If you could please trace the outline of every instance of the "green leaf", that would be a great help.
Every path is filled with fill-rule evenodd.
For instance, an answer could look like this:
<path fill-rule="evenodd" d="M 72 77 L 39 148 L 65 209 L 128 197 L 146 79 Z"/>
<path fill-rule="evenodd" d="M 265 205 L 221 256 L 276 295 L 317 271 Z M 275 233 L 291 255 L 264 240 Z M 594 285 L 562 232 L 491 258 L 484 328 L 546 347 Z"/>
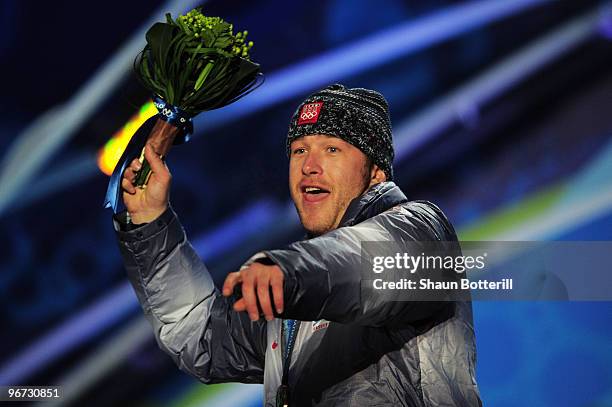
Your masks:
<path fill-rule="evenodd" d="M 165 100 L 172 105 L 175 105 L 174 95 L 174 91 L 171 85 L 169 83 L 166 88 L 166 98 Z"/>
<path fill-rule="evenodd" d="M 147 32 L 146 36 L 147 42 L 150 48 L 151 57 L 154 65 L 160 67 L 162 75 L 166 77 L 166 56 L 173 38 L 177 30 L 177 28 L 171 25 L 163 23 L 155 23 Z"/>
<path fill-rule="evenodd" d="M 213 62 L 209 62 L 204 68 L 200 74 L 194 86 L 194 88 L 196 91 L 200 89 L 206 79 L 206 78 L 212 69 L 214 65 Z"/>
<path fill-rule="evenodd" d="M 243 45 L 244 39 L 237 41 L 230 31 L 231 25 L 217 17 L 206 17 L 208 22 L 213 24 L 212 28 L 197 33 L 202 36 L 196 38 L 190 24 L 182 17 L 174 21 L 168 13 L 165 23 L 156 23 L 147 32 L 147 45 L 135 63 L 135 69 L 142 83 L 152 92 L 193 115 L 201 111 L 218 108 L 237 100 L 256 87 L 261 77 L 259 65 L 235 56 L 232 47 Z"/>
<path fill-rule="evenodd" d="M 215 42 L 215 46 L 222 49 L 227 48 L 227 47 L 232 45 L 234 39 L 229 36 L 218 36 Z"/>
<path fill-rule="evenodd" d="M 214 47 L 215 43 L 216 37 L 212 31 L 208 29 L 204 29 L 200 34 L 201 34 L 202 42 L 208 47 Z"/>

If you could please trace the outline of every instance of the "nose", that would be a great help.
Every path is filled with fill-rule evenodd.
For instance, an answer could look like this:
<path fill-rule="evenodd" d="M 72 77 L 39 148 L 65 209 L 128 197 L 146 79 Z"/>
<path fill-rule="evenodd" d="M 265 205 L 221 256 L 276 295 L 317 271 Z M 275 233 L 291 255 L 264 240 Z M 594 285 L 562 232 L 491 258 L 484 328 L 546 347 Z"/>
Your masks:
<path fill-rule="evenodd" d="M 322 174 L 323 170 L 321 164 L 320 159 L 316 153 L 310 152 L 307 156 L 303 162 L 302 169 L 302 173 L 305 175 L 318 175 Z"/>

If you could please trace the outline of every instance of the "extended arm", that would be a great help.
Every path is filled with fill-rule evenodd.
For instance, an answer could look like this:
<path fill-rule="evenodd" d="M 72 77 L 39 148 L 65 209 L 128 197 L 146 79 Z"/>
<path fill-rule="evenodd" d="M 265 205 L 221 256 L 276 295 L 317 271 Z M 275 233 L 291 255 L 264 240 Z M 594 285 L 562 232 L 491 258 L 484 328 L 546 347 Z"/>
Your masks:
<path fill-rule="evenodd" d="M 449 303 L 443 293 L 434 301 L 410 300 L 409 293 L 396 300 L 391 296 L 362 290 L 362 242 L 367 241 L 388 244 L 388 250 L 415 250 L 413 245 L 405 245 L 404 243 L 447 240 L 456 240 L 453 230 L 441 213 L 437 214 L 431 207 L 424 203 L 409 203 L 382 213 L 354 226 L 340 228 L 322 236 L 291 244 L 286 249 L 267 251 L 263 253 L 281 268 L 285 276 L 284 295 L 285 310 L 283 317 L 304 320 L 326 319 L 337 322 L 376 326 L 400 326 L 427 318 Z"/>
<path fill-rule="evenodd" d="M 119 244 L 129 279 L 135 291 L 146 317 L 153 327 L 154 333 L 159 346 L 170 355 L 180 368 L 207 383 L 234 381 L 250 383 L 262 383 L 263 377 L 265 338 L 265 322 L 251 322 L 244 313 L 237 313 L 231 309 L 231 300 L 220 295 L 205 266 L 187 240 L 173 209 L 169 208 L 157 220 L 130 232 L 118 232 Z"/>
<path fill-rule="evenodd" d="M 215 287 L 209 272 L 188 241 L 184 231 L 171 207 L 167 203 L 170 180 L 170 173 L 161 160 L 148 148 L 145 153 L 153 171 L 146 189 L 134 188 L 132 184 L 133 177 L 140 164 L 135 160 L 124 174 L 123 185 L 124 190 L 123 199 L 135 222 L 147 224 L 126 232 L 127 217 L 125 212 L 115 217 L 115 229 L 129 280 L 133 287 L 146 317 L 153 327 L 154 333 L 160 347 L 171 356 L 180 368 L 207 383 L 238 381 L 250 383 L 262 383 L 263 377 L 266 323 L 262 322 L 251 322 L 246 315 L 232 310 L 232 300 L 221 295 Z"/>

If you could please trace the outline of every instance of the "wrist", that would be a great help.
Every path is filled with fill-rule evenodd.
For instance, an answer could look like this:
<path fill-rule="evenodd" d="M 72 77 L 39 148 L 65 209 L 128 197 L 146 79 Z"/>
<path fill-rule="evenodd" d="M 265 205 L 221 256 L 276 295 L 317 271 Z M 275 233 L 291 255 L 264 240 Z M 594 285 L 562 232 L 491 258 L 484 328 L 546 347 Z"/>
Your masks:
<path fill-rule="evenodd" d="M 164 207 L 153 210 L 141 211 L 133 213 L 130 212 L 128 213 L 132 223 L 136 225 L 144 224 L 149 223 L 154 221 L 158 218 L 167 210 L 168 206 L 166 204 Z"/>

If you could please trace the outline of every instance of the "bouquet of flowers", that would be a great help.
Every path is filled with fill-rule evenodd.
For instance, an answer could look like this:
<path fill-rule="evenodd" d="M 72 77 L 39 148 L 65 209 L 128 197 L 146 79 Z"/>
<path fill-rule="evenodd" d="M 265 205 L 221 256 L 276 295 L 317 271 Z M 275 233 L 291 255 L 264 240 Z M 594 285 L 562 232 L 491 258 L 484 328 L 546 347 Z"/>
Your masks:
<path fill-rule="evenodd" d="M 247 40 L 248 31 L 233 33 L 233 25 L 218 17 L 207 17 L 197 8 L 174 20 L 167 13 L 165 23 L 155 23 L 146 34 L 147 44 L 135 61 L 135 70 L 142 83 L 151 93 L 159 113 L 147 121 L 132 138 L 113 172 L 107 191 L 105 207 L 112 207 L 117 212 L 120 190 L 120 180 L 125 168 L 133 158 L 139 156 L 143 165 L 136 177 L 135 185 L 145 188 L 150 173 L 150 167 L 144 158 L 144 145 L 149 140 L 157 154 L 164 158 L 172 145 L 185 142 L 193 131 L 191 119 L 201 112 L 222 107 L 234 102 L 252 91 L 262 83 L 263 77 L 259 65 L 249 60 L 249 52 L 254 43 Z"/>

